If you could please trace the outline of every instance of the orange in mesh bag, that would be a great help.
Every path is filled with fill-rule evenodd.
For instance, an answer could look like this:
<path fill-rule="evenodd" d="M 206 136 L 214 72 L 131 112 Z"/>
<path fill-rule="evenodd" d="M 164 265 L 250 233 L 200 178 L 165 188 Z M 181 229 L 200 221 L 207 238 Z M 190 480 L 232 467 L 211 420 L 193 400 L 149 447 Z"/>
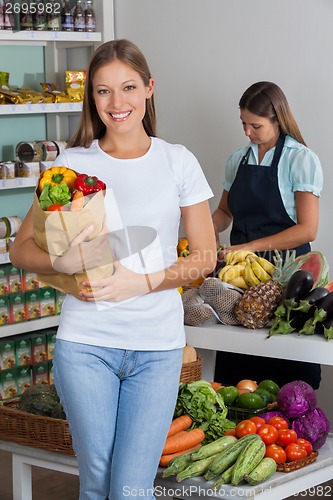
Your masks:
<path fill-rule="evenodd" d="M 237 304 L 243 293 L 231 287 L 217 278 L 206 278 L 202 285 L 199 287 L 199 294 L 204 304 L 211 306 L 217 315 L 219 319 L 223 324 L 234 325 L 238 325 L 240 324 L 234 312 L 235 305 Z"/>

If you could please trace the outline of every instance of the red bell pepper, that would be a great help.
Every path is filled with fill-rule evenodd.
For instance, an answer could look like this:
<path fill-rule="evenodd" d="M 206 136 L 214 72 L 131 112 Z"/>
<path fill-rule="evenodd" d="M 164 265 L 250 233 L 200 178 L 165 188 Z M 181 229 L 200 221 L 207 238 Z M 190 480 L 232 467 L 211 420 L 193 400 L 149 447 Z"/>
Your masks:
<path fill-rule="evenodd" d="M 101 190 L 105 190 L 106 188 L 106 184 L 95 176 L 90 176 L 86 174 L 79 174 L 75 180 L 74 187 L 77 190 L 82 192 L 85 196 L 90 194 L 95 193 Z"/>

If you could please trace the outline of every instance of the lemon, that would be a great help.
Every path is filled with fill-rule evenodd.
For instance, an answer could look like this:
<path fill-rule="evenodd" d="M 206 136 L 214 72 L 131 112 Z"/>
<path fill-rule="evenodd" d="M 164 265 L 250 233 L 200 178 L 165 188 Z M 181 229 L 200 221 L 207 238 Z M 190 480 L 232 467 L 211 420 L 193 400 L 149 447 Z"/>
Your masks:
<path fill-rule="evenodd" d="M 261 389 L 267 390 L 268 391 L 276 396 L 280 388 L 279 387 L 274 381 L 267 379 L 260 382 L 258 387 Z"/>
<path fill-rule="evenodd" d="M 239 395 L 239 393 L 238 389 L 234 386 L 225 386 L 225 387 L 218 389 L 217 393 L 221 395 L 223 398 L 224 402 L 226 405 L 230 405 L 236 400 Z"/>

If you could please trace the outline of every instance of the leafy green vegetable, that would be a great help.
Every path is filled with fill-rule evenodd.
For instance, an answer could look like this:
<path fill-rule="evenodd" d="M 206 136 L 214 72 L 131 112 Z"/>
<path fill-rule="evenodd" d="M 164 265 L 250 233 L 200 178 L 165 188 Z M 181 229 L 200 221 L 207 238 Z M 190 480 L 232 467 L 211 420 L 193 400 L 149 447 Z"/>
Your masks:
<path fill-rule="evenodd" d="M 71 201 L 71 193 L 69 188 L 67 184 L 63 183 L 57 185 L 45 184 L 39 197 L 40 206 L 43 210 L 47 210 L 51 205 L 56 204 L 60 204 L 65 205 Z"/>
<path fill-rule="evenodd" d="M 228 411 L 224 403 L 223 397 L 214 390 L 209 382 L 202 380 L 186 383 L 180 383 L 177 402 L 174 414 L 175 418 L 184 414 L 189 414 L 193 421 L 193 427 L 200 427 L 204 431 L 206 436 L 204 442 L 209 442 L 219 437 L 223 436 L 226 429 L 235 427 L 234 423 L 226 419 L 226 416 Z"/>

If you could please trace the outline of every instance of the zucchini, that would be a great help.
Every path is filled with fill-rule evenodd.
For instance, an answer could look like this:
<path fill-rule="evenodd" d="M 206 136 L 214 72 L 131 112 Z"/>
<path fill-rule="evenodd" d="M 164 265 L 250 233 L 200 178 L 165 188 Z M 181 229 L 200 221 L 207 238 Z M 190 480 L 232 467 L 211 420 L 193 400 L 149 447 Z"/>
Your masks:
<path fill-rule="evenodd" d="M 221 474 L 212 486 L 212 490 L 217 490 L 221 485 L 230 483 L 231 482 L 232 474 L 235 464 L 233 464 Z"/>
<path fill-rule="evenodd" d="M 177 475 L 177 473 L 182 471 L 189 466 L 192 462 L 190 457 L 193 452 L 194 451 L 188 451 L 188 452 L 176 457 L 171 460 L 167 468 L 163 471 L 162 476 L 164 478 L 168 477 L 172 475 Z"/>
<path fill-rule="evenodd" d="M 234 463 L 235 463 L 238 456 L 241 452 L 247 445 L 249 442 L 261 440 L 259 441 L 262 442 L 260 436 L 256 434 L 248 434 L 240 439 L 232 445 L 228 447 L 217 455 L 216 457 L 210 465 L 204 477 L 207 480 L 212 480 L 216 475 L 223 473 L 227 469 Z"/>
<path fill-rule="evenodd" d="M 238 456 L 232 474 L 231 483 L 235 486 L 239 484 L 243 480 L 246 475 L 250 474 L 253 470 L 261 461 L 264 458 L 266 450 L 266 446 L 260 437 L 258 436 L 260 440 L 250 441 Z"/>
<path fill-rule="evenodd" d="M 203 475 L 207 470 L 211 463 L 217 455 L 214 455 L 207 458 L 201 459 L 203 460 L 198 460 L 194 462 L 192 461 L 190 465 L 185 469 L 177 474 L 176 479 L 177 483 L 183 480 L 191 477 L 195 477 Z"/>
<path fill-rule="evenodd" d="M 221 452 L 228 447 L 238 441 L 235 436 L 224 436 L 217 439 L 212 442 L 207 444 L 203 446 L 197 451 L 193 451 L 190 456 L 192 461 L 200 460 L 204 458 L 207 458 L 220 452 Z"/>
<path fill-rule="evenodd" d="M 277 466 L 276 462 L 272 458 L 264 457 L 261 461 L 250 473 L 245 475 L 244 478 L 250 485 L 256 485 L 267 480 L 270 477 L 276 472 Z"/>

